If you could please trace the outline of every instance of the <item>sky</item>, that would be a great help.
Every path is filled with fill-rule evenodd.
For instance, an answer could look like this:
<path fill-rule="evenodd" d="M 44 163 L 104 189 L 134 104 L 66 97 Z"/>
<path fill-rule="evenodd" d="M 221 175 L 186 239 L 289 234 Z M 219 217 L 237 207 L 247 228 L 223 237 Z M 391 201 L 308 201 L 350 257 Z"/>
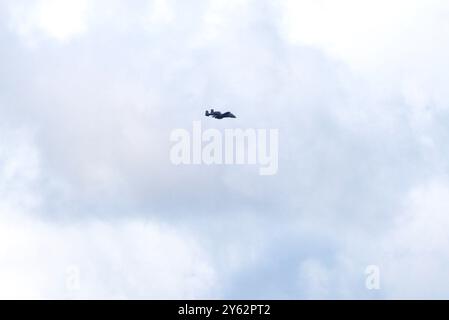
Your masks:
<path fill-rule="evenodd" d="M 449 176 L 449 92 L 449 4 L 442 0 L 338 0 L 190 0 L 34 0 L 20 1 L 0 0 L 0 299 L 342 299 L 447 298 L 449 294 Z M 179 128 L 192 129 L 192 122 L 201 120 L 204 128 L 258 128 L 279 130 L 279 171 L 274 176 L 260 176 L 255 166 L 205 165 L 174 166 L 170 161 L 170 131 Z M 203 117 L 207 107 L 231 110 L 238 118 L 223 122 Z M 380 286 L 372 291 L 365 285 L 370 266 L 377 267 Z"/>

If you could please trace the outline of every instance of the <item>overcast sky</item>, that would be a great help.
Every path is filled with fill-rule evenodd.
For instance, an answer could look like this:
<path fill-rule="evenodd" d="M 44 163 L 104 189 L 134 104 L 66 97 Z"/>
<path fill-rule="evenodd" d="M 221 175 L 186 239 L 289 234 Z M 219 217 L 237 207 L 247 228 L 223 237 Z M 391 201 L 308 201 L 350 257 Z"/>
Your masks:
<path fill-rule="evenodd" d="M 206 0 L 133 0 L 0 0 L 0 298 L 284 298 L 449 298 L 449 162 L 449 2 L 442 0 L 316 0 Z M 255 166 L 173 166 L 169 160 L 170 132 L 177 128 L 191 129 L 194 120 L 202 120 L 204 128 L 279 128 L 279 170 L 276 176 L 260 176 Z M 206 106 L 233 112 L 239 118 L 223 122 L 203 117 Z M 365 268 L 371 265 L 380 267 L 380 290 L 367 290 Z"/>

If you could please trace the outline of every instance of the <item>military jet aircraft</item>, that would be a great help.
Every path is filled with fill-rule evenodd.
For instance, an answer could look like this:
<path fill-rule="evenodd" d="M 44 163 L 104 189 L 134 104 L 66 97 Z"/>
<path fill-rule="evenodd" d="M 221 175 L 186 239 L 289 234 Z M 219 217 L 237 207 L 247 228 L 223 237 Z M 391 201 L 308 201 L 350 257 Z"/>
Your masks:
<path fill-rule="evenodd" d="M 210 112 L 206 110 L 205 115 L 206 116 L 211 116 L 216 119 L 231 118 L 235 118 L 237 117 L 230 112 L 228 112 L 222 113 L 218 111 L 214 111 L 212 108 Z"/>

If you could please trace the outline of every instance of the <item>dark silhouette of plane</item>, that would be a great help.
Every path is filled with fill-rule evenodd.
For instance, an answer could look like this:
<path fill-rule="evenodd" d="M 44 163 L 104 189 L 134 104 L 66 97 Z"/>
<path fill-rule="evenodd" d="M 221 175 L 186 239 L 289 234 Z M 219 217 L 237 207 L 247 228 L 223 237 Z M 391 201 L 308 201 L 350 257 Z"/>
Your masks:
<path fill-rule="evenodd" d="M 230 112 L 228 112 L 222 113 L 218 111 L 214 111 L 212 108 L 210 112 L 206 110 L 205 115 L 206 116 L 211 116 L 216 119 L 231 118 L 235 118 L 237 117 Z"/>

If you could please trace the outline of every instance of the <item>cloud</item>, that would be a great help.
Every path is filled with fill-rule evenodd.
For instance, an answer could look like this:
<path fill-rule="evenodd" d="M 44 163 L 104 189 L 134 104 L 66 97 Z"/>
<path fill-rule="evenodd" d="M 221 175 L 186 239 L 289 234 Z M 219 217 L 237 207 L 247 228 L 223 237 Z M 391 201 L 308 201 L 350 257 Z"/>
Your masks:
<path fill-rule="evenodd" d="M 60 1 L 54 0 L 34 0 L 26 3 L 9 3 L 8 8 L 11 14 L 11 22 L 12 26 L 23 39 L 30 45 L 35 46 L 42 38 L 42 36 L 62 42 L 66 42 L 75 37 L 81 35 L 87 31 L 88 27 L 88 23 L 87 18 L 88 14 L 88 1 L 82 0 L 64 0 Z"/>
<path fill-rule="evenodd" d="M 449 239 L 445 231 L 449 222 L 446 214 L 449 204 L 447 200 L 449 192 L 447 181 L 436 181 L 427 182 L 413 188 L 404 200 L 403 210 L 396 218 L 395 226 L 381 242 L 381 247 L 374 252 L 382 257 L 382 261 L 384 276 L 384 284 L 388 290 L 388 297 L 394 298 L 399 296 L 412 299 L 421 298 L 437 297 L 442 298 L 448 295 L 448 282 L 443 275 L 449 265 L 449 261 L 444 253 L 449 245 Z"/>
<path fill-rule="evenodd" d="M 0 142 L 2 231 L 15 241 L 3 246 L 3 282 L 12 279 L 3 295 L 33 297 L 173 297 L 286 298 L 405 297 L 421 292 L 422 280 L 405 283 L 398 270 L 407 263 L 416 264 L 415 278 L 426 279 L 424 271 L 433 270 L 437 278 L 445 263 L 439 256 L 446 244 L 442 236 L 434 242 L 422 239 L 438 249 L 428 254 L 418 250 L 404 259 L 391 258 L 391 251 L 405 252 L 418 244 L 412 242 L 414 225 L 421 225 L 428 210 L 444 211 L 447 160 L 447 119 L 446 5 L 438 1 L 425 2 L 370 3 L 321 1 L 313 4 L 305 1 L 217 1 L 191 1 L 188 6 L 176 1 L 109 1 L 83 2 L 35 1 L 28 7 L 2 2 L 1 48 L 0 107 L 4 137 Z M 280 171 L 275 177 L 259 177 L 257 168 L 232 166 L 172 166 L 169 160 L 170 131 L 177 128 L 191 129 L 192 121 L 203 119 L 204 128 L 224 129 L 229 123 L 204 121 L 204 108 L 211 106 L 229 109 L 239 117 L 230 127 L 280 129 Z M 364 286 L 366 265 L 380 265 L 384 283 L 380 292 L 369 292 Z M 80 272 L 81 289 L 73 293 L 65 287 L 67 268 Z M 397 222 L 404 212 L 404 203 L 415 216 L 403 226 Z M 444 295 L 445 283 L 439 291 L 422 293 L 423 297 Z M 422 225 L 433 228 L 441 214 Z M 425 255 L 429 264 L 415 262 Z M 426 186 L 431 179 L 441 181 L 436 185 Z M 416 189 L 421 196 L 409 196 Z M 10 287 L 18 282 L 17 292 Z"/>
<path fill-rule="evenodd" d="M 70 225 L 58 223 L 44 222 L 28 217 L 19 218 L 16 214 L 12 223 L 2 218 L 0 230 L 1 236 L 0 257 L 3 263 L 0 267 L 1 297 L 8 299 L 77 299 L 102 298 L 111 299 L 138 298 L 168 299 L 183 298 L 209 298 L 217 286 L 214 270 L 198 243 L 189 236 L 156 223 L 142 220 L 121 220 L 112 222 L 92 221 Z"/>
<path fill-rule="evenodd" d="M 324 0 L 311 3 L 307 1 L 292 1 L 288 0 L 282 2 L 285 16 L 285 33 L 289 41 L 314 46 L 323 50 L 348 63 L 353 67 L 359 70 L 369 70 L 374 71 L 380 67 L 387 66 L 388 60 L 406 58 L 405 51 L 412 48 L 412 56 L 418 49 L 415 36 L 419 36 L 419 41 L 426 41 L 422 36 L 429 32 L 445 33 L 444 18 L 449 8 L 444 2 L 438 0 L 426 1 L 395 1 L 394 5 L 386 1 L 366 1 L 344 0 L 337 3 L 333 1 Z M 437 46 L 445 44 L 441 42 L 432 44 Z"/>
<path fill-rule="evenodd" d="M 0 297 L 4 299 L 78 299 L 101 298 L 112 299 L 135 298 L 207 298 L 218 289 L 213 266 L 197 239 L 190 234 L 153 220 L 143 218 L 135 219 L 122 218 L 105 220 L 96 218 L 80 221 L 73 218 L 54 220 L 44 218 L 39 214 L 46 209 L 42 205 L 42 194 L 38 188 L 42 183 L 42 165 L 37 151 L 33 146 L 29 133 L 25 130 L 10 130 L 3 128 L 0 155 L 1 170 L 0 227 Z"/>

